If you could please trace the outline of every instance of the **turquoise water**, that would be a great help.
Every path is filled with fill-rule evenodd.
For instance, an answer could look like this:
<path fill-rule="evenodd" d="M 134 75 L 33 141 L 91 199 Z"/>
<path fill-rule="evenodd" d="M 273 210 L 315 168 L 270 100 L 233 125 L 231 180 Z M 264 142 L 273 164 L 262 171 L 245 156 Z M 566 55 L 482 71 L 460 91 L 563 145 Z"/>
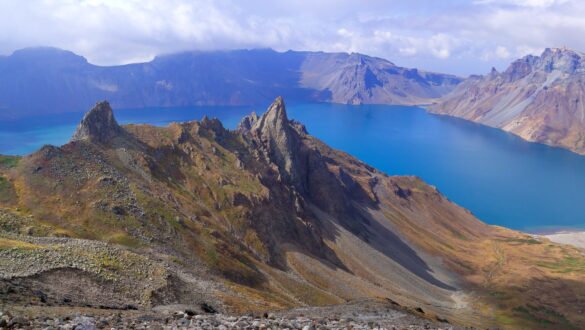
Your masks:
<path fill-rule="evenodd" d="M 288 108 L 289 116 L 305 124 L 309 132 L 334 147 L 345 151 L 389 174 L 406 174 L 419 176 L 457 203 L 469 209 L 479 218 L 488 223 L 529 231 L 543 231 L 563 229 L 585 229 L 585 157 L 560 149 L 523 141 L 519 138 L 501 131 L 458 119 L 432 115 L 419 108 L 375 105 L 355 106 L 328 104 L 290 104 Z M 23 121 L 0 122 L 0 154 L 24 154 L 34 151 L 44 144 L 63 144 L 68 140 L 82 115 L 80 114 L 39 117 Z M 246 107 L 192 107 L 186 108 L 118 110 L 116 116 L 120 123 L 148 123 L 156 125 L 165 125 L 173 121 L 183 121 L 202 118 L 204 114 L 221 119 L 227 128 L 234 128 L 241 117 L 258 108 Z"/>

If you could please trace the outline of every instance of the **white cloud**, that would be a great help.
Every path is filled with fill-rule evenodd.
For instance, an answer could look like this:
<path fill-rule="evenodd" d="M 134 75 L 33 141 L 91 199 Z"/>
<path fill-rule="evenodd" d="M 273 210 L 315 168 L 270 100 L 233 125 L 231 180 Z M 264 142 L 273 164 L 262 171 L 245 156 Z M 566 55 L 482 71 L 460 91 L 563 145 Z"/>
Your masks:
<path fill-rule="evenodd" d="M 565 3 L 570 1 L 566 0 L 478 0 L 474 2 L 477 4 L 485 4 L 506 5 L 510 5 L 514 6 L 527 7 L 546 8 L 551 6 Z"/>
<path fill-rule="evenodd" d="M 502 46 L 498 46 L 495 51 L 496 58 L 497 57 L 502 59 L 506 59 L 510 58 L 510 54 L 511 55 L 507 48 Z"/>
<path fill-rule="evenodd" d="M 484 52 L 481 57 L 482 61 L 504 60 L 512 59 L 512 54 L 508 49 L 507 47 L 502 46 L 498 46 L 494 49 L 489 49 Z M 527 54 L 531 52 L 527 53 L 523 53 L 522 55 L 526 55 Z"/>
<path fill-rule="evenodd" d="M 463 74 L 485 72 L 493 65 L 504 65 L 516 57 L 537 52 L 546 47 L 563 46 L 585 50 L 585 19 L 585 0 L 463 0 L 441 1 L 415 0 L 371 0 L 364 2 L 349 0 L 287 0 L 275 1 L 253 0 L 244 1 L 222 0 L 0 0 L 0 53 L 8 54 L 16 49 L 29 46 L 46 45 L 69 49 L 87 57 L 91 62 L 99 64 L 114 64 L 148 60 L 157 54 L 196 49 L 220 49 L 270 47 L 280 50 L 290 49 L 359 52 L 384 57 L 399 64 Z"/>
<path fill-rule="evenodd" d="M 406 56 L 413 56 L 417 54 L 418 52 L 418 50 L 414 47 L 402 47 L 404 48 L 399 48 L 399 51 L 401 55 Z"/>
<path fill-rule="evenodd" d="M 448 59 L 451 54 L 451 49 L 454 42 L 450 36 L 441 33 L 433 36 L 429 39 L 429 43 L 430 49 L 433 54 L 439 58 L 444 59 Z"/>

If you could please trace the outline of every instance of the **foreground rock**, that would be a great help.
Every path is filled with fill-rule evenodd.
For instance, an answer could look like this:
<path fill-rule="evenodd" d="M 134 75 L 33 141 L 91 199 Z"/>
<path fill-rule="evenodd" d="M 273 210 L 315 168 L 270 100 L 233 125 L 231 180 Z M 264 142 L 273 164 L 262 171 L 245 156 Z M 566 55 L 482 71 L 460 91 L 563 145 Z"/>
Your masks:
<path fill-rule="evenodd" d="M 0 328 L 21 329 L 74 329 L 78 330 L 107 329 L 264 329 L 296 329 L 300 330 L 321 329 L 410 329 L 414 330 L 425 329 L 463 329 L 450 324 L 445 320 L 440 321 L 421 318 L 400 310 L 392 309 L 389 304 L 375 301 L 363 301 L 348 304 L 323 307 L 310 307 L 291 310 L 242 315 L 208 314 L 201 314 L 192 310 L 166 308 L 162 307 L 157 312 L 153 311 L 148 313 L 132 312 L 105 312 L 99 310 L 67 313 L 56 316 L 52 310 L 30 310 L 26 312 L 36 314 L 43 311 L 43 314 L 29 317 L 13 316 L 11 312 L 4 311 L 0 318 L 5 322 L 0 324 Z"/>

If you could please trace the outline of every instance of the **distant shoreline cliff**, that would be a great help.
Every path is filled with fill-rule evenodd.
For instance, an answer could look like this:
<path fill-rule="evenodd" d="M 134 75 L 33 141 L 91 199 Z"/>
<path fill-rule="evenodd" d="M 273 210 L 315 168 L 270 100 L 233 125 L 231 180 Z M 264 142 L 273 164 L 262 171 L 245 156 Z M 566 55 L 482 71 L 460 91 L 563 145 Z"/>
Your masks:
<path fill-rule="evenodd" d="M 440 74 L 399 67 L 387 60 L 354 53 L 299 52 L 295 51 L 279 52 L 268 49 L 196 52 L 187 52 L 160 56 L 149 62 L 107 67 L 98 66 L 88 63 L 86 59 L 71 52 L 54 48 L 29 48 L 13 52 L 11 56 L 0 56 L 0 117 L 23 117 L 28 115 L 83 111 L 102 99 L 108 99 L 115 108 L 163 107 L 206 105 L 256 105 L 269 103 L 276 95 L 281 95 L 289 100 L 300 101 L 358 104 L 398 104 L 407 105 L 428 103 L 450 92 L 462 79 L 452 75 Z"/>

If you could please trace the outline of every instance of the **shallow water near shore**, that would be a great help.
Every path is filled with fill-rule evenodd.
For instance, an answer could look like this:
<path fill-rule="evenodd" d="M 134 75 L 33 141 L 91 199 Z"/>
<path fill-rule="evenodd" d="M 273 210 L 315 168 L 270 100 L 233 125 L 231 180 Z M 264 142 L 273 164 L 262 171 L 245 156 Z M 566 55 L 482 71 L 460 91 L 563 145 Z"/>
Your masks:
<path fill-rule="evenodd" d="M 528 142 L 506 132 L 458 119 L 428 114 L 422 109 L 414 107 L 374 105 L 355 106 L 332 104 L 291 104 L 288 105 L 289 116 L 305 124 L 309 132 L 335 148 L 345 151 L 389 174 L 416 175 L 433 185 L 453 201 L 469 209 L 479 218 L 488 223 L 533 232 L 551 232 L 561 230 L 585 230 L 585 157 L 561 149 Z M 83 114 L 79 113 L 47 116 L 0 122 L 0 154 L 27 154 L 46 144 L 60 145 L 68 141 Z M 199 120 L 205 115 L 219 118 L 227 128 L 235 128 L 241 117 L 253 111 L 261 113 L 265 107 L 207 107 L 130 109 L 114 110 L 120 124 L 145 123 L 162 126 L 174 121 Z"/>

